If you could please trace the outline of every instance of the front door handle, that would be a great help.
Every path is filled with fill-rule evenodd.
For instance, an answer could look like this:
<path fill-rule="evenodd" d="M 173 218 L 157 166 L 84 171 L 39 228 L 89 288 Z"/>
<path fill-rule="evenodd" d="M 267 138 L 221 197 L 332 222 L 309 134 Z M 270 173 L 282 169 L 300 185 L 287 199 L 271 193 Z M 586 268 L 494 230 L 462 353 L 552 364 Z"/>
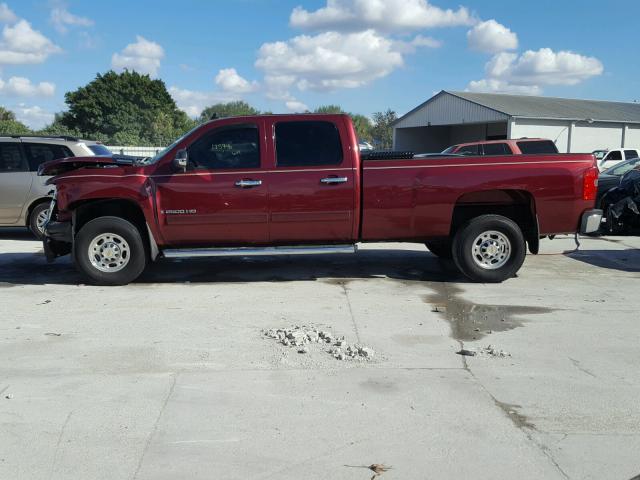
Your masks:
<path fill-rule="evenodd" d="M 244 188 L 251 188 L 263 185 L 261 180 L 239 180 L 235 182 L 235 186 L 237 187 Z"/>
<path fill-rule="evenodd" d="M 348 179 L 347 177 L 329 177 L 321 179 L 321 183 L 330 185 L 333 184 L 338 184 L 345 183 L 349 180 Z"/>

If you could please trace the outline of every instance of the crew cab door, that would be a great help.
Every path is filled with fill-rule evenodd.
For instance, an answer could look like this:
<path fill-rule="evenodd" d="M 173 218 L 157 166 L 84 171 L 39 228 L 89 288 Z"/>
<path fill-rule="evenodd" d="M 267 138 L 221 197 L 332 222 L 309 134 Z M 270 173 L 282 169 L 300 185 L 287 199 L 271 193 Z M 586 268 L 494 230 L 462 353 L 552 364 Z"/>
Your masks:
<path fill-rule="evenodd" d="M 17 223 L 22 212 L 30 189 L 33 178 L 29 170 L 28 165 L 22 151 L 20 141 L 16 139 L 3 139 L 0 143 L 0 224 L 13 224 Z"/>
<path fill-rule="evenodd" d="M 269 124 L 273 139 L 272 147 L 274 164 L 269 181 L 270 242 L 290 244 L 301 242 L 349 243 L 354 241 L 354 229 L 356 202 L 356 173 L 350 147 L 345 134 L 341 135 L 341 124 L 311 117 L 307 120 L 270 119 Z"/>
<path fill-rule="evenodd" d="M 188 167 L 186 172 L 178 172 L 156 178 L 156 193 L 158 220 L 164 240 L 171 245 L 191 245 L 214 246 L 257 244 L 268 242 L 267 178 L 261 168 L 266 157 L 264 135 L 264 122 L 229 121 L 223 124 L 217 123 L 204 132 L 187 147 Z"/>

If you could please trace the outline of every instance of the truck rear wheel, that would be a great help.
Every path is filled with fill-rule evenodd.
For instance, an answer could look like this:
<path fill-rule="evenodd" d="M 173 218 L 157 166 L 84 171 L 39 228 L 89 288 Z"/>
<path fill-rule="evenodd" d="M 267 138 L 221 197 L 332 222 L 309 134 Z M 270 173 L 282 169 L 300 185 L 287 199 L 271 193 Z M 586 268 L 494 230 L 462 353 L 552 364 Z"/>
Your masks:
<path fill-rule="evenodd" d="M 147 255 L 142 237 L 138 229 L 130 222 L 118 217 L 100 217 L 90 221 L 82 227 L 76 236 L 74 246 L 74 258 L 76 266 L 88 279 L 92 284 L 113 286 L 118 285 L 125 285 L 133 281 L 144 271 L 147 261 Z"/>
<path fill-rule="evenodd" d="M 454 238 L 452 251 L 454 262 L 463 274 L 475 282 L 498 283 L 514 276 L 522 266 L 526 255 L 526 243 L 522 232 L 517 224 L 510 219 L 499 215 L 484 215 L 471 220 L 458 230 Z"/>

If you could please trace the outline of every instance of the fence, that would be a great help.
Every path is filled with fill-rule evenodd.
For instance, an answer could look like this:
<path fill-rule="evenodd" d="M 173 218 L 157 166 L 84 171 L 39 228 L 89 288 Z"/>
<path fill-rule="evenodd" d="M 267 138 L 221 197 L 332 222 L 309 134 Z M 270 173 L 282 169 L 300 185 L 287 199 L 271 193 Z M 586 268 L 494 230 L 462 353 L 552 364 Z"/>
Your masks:
<path fill-rule="evenodd" d="M 165 147 L 152 147 L 110 146 L 105 146 L 113 153 L 123 155 L 127 155 L 145 157 L 150 157 L 155 155 Z"/>

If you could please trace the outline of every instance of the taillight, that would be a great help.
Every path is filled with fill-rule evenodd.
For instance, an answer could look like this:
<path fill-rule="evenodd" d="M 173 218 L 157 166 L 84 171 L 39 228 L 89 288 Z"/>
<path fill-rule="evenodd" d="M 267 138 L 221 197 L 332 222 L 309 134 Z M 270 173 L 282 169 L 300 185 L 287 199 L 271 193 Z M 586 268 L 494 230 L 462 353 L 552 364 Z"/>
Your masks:
<path fill-rule="evenodd" d="M 595 200 L 597 195 L 598 185 L 598 181 L 599 171 L 597 167 L 592 167 L 585 171 L 583 179 L 583 200 L 588 201 Z"/>

